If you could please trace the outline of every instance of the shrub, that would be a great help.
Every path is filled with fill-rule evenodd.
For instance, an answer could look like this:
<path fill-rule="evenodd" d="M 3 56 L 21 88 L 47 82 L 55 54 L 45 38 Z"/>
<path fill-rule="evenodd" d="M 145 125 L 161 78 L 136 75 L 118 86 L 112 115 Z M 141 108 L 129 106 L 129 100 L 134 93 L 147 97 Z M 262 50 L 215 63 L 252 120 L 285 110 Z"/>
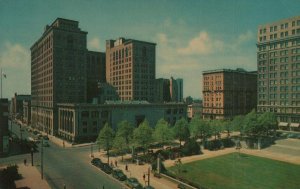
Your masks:
<path fill-rule="evenodd" d="M 181 148 L 181 153 L 183 156 L 187 156 L 201 154 L 201 150 L 200 146 L 195 139 L 188 139 L 185 143 L 182 149 Z"/>

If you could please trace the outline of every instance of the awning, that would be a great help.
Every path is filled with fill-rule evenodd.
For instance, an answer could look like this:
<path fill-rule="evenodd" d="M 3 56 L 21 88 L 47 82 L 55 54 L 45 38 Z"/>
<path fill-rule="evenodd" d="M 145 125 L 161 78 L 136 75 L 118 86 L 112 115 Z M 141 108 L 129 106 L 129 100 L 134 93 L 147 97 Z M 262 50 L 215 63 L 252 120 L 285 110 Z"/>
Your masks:
<path fill-rule="evenodd" d="M 290 127 L 299 127 L 299 123 L 292 123 L 291 122 Z"/>
<path fill-rule="evenodd" d="M 288 123 L 286 122 L 279 122 L 279 123 L 278 127 L 279 126 L 287 127 L 288 125 Z"/>

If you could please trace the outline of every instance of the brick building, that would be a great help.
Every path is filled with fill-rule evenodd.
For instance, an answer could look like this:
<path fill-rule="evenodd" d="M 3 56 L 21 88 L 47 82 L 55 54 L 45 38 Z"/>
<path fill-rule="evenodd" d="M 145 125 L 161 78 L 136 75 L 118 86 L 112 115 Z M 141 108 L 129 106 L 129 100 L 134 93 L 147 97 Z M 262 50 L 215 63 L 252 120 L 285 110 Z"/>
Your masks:
<path fill-rule="evenodd" d="M 222 69 L 218 70 L 204 71 L 203 74 L 203 118 L 208 119 L 229 119 L 234 117 L 235 115 L 246 114 L 256 107 L 257 95 L 257 72 L 248 72 L 242 69 L 233 70 L 227 69 Z"/>

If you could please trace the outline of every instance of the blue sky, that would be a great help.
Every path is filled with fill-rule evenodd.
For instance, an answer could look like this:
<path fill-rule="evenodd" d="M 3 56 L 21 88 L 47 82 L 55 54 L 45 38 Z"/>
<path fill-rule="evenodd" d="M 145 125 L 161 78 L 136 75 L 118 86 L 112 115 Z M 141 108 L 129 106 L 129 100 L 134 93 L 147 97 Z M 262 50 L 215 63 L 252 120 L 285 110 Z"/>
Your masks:
<path fill-rule="evenodd" d="M 300 0 L 184 0 L 103 0 L 88 0 L 84 1 L 74 0 L 0 0 L 0 66 L 8 77 L 3 82 L 3 96 L 9 98 L 16 92 L 20 94 L 30 94 L 30 47 L 42 34 L 45 25 L 50 24 L 58 17 L 77 20 L 81 29 L 88 32 L 88 50 L 105 51 L 105 40 L 123 37 L 153 42 L 157 43 L 156 72 L 156 78 L 180 77 L 184 79 L 184 96 L 191 96 L 197 98 L 202 97 L 202 71 L 207 70 L 225 68 L 243 68 L 250 71 L 256 70 L 256 35 L 258 25 L 300 15 Z"/>

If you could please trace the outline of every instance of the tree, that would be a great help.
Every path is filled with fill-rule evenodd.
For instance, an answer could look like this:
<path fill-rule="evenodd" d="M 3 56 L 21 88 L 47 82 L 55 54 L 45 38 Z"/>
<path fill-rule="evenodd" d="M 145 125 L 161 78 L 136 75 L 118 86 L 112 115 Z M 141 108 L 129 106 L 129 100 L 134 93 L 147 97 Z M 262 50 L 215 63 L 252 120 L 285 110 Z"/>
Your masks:
<path fill-rule="evenodd" d="M 126 120 L 119 122 L 118 125 L 116 136 L 119 137 L 123 138 L 128 148 L 129 146 L 132 141 L 133 134 L 134 128 L 132 124 Z"/>
<path fill-rule="evenodd" d="M 168 122 L 167 122 L 163 119 L 159 119 L 155 127 L 155 129 L 153 133 L 153 137 L 157 142 L 162 143 L 170 142 L 173 138 L 172 131 L 171 133 L 171 128 L 169 126 Z"/>
<path fill-rule="evenodd" d="M 262 114 L 258 117 L 258 122 L 261 127 L 262 131 L 261 130 L 262 134 L 264 134 L 268 136 L 270 131 L 273 130 L 274 132 L 277 128 L 277 123 L 278 125 L 277 121 L 276 116 L 273 112 L 266 112 Z"/>
<path fill-rule="evenodd" d="M 219 137 L 220 136 L 220 132 L 224 129 L 222 128 L 223 124 L 223 121 L 221 120 L 210 120 L 210 130 L 212 135 L 214 135 L 216 141 L 218 136 Z"/>
<path fill-rule="evenodd" d="M 122 160 L 123 162 L 123 155 L 124 151 L 128 146 L 126 143 L 126 142 L 125 138 L 119 135 L 115 135 L 117 136 L 115 137 L 113 143 L 113 147 L 117 149 L 121 154 Z"/>
<path fill-rule="evenodd" d="M 152 137 L 153 130 L 149 125 L 148 121 L 145 119 L 139 126 L 138 128 L 134 129 L 133 136 L 133 140 L 136 145 L 142 146 L 144 150 L 144 155 L 145 153 L 145 151 L 149 146 L 153 140 Z"/>
<path fill-rule="evenodd" d="M 108 160 L 108 164 L 109 162 L 109 150 L 111 149 L 113 142 L 114 136 L 114 132 L 112 128 L 108 125 L 108 123 L 107 122 L 101 130 L 100 130 L 97 140 L 100 146 L 106 150 L 107 152 Z"/>
<path fill-rule="evenodd" d="M 182 141 L 186 141 L 190 136 L 190 134 L 187 121 L 183 118 L 180 118 L 182 119 L 176 121 L 175 126 L 174 125 L 173 130 L 174 138 L 178 139 L 180 143 L 180 149 L 181 147 L 181 143 Z"/>
<path fill-rule="evenodd" d="M 257 115 L 255 111 L 256 110 L 252 110 L 251 112 L 246 115 L 244 120 L 243 123 L 243 127 L 242 132 L 246 134 L 247 135 L 251 136 L 252 135 L 259 135 L 261 132 L 261 128 L 258 122 Z"/>
<path fill-rule="evenodd" d="M 233 127 L 232 122 L 228 120 L 224 120 L 222 124 L 222 126 L 227 133 L 227 138 L 229 138 L 230 137 L 230 133 L 234 130 Z"/>
<path fill-rule="evenodd" d="M 210 135 L 210 130 L 209 123 L 205 120 L 204 120 L 197 116 L 196 116 L 191 120 L 190 125 L 190 130 L 191 136 L 195 138 L 196 139 L 201 139 L 205 141 Z"/>
<path fill-rule="evenodd" d="M 231 122 L 232 126 L 232 129 L 235 131 L 239 131 L 241 133 L 243 129 L 243 125 L 245 117 L 246 116 L 240 115 L 236 116 L 235 116 Z"/>

